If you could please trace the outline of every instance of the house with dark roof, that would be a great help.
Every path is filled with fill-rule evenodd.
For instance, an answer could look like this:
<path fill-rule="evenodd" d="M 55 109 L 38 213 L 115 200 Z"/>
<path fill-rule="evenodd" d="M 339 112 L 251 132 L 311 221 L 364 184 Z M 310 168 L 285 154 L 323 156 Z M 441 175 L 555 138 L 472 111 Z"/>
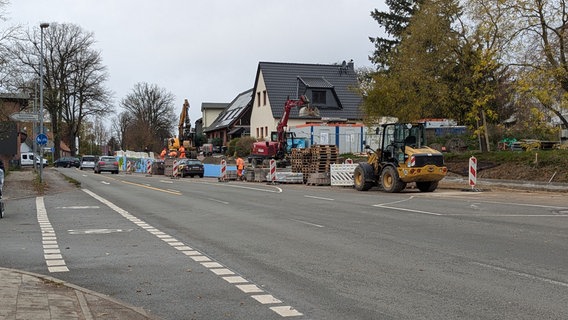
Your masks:
<path fill-rule="evenodd" d="M 250 126 L 250 135 L 259 139 L 270 139 L 270 131 L 275 131 L 284 111 L 284 106 L 287 99 L 297 99 L 304 94 L 309 98 L 311 106 L 317 108 L 320 117 L 316 119 L 312 116 L 301 114 L 298 109 L 293 109 L 290 114 L 288 127 L 317 122 L 328 122 L 361 123 L 363 118 L 361 108 L 362 98 L 356 91 L 358 84 L 353 62 L 339 64 L 310 64 L 267 62 L 259 62 L 254 85 Z"/>
<path fill-rule="evenodd" d="M 236 138 L 246 135 L 246 136 L 250 135 L 250 121 L 252 104 L 252 94 L 253 90 L 249 89 L 237 95 L 232 102 L 228 104 L 228 105 L 207 128 L 204 128 L 203 132 L 207 135 L 208 139 L 220 138 L 223 142 L 222 144 L 226 146 L 229 140 Z"/>
<path fill-rule="evenodd" d="M 207 102 L 203 102 L 201 106 L 202 120 L 202 125 L 204 130 L 212 124 L 228 105 L 228 103 L 219 103 Z"/>

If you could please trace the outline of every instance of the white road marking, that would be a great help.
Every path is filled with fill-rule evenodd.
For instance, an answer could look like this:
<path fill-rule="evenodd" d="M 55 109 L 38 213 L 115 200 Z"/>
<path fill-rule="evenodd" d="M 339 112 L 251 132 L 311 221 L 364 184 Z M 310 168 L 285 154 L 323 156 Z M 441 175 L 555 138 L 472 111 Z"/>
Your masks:
<path fill-rule="evenodd" d="M 317 227 L 320 228 L 324 228 L 324 226 L 308 222 L 300 220 L 294 219 L 289 219 L 289 220 L 304 224 Z"/>
<path fill-rule="evenodd" d="M 228 282 L 233 284 L 236 283 L 248 283 L 248 281 L 242 277 L 240 276 L 226 276 L 228 277 L 223 277 L 224 280 Z"/>
<path fill-rule="evenodd" d="M 382 205 L 378 204 L 380 205 L 374 205 L 372 206 L 383 208 L 394 210 L 409 212 L 424 214 L 428 215 L 439 216 L 444 216 L 444 214 L 432 212 L 425 211 L 419 210 L 402 208 L 392 207 L 384 205 Z"/>
<path fill-rule="evenodd" d="M 302 316 L 303 314 L 299 312 L 295 309 L 293 307 L 287 306 L 279 306 L 269 308 L 278 314 L 283 317 Z"/>
<path fill-rule="evenodd" d="M 67 207 L 56 207 L 56 209 L 100 209 L 100 207 L 98 206 L 71 206 Z"/>
<path fill-rule="evenodd" d="M 107 200 L 87 189 L 81 189 L 86 193 L 104 204 L 125 218 L 153 234 L 159 239 L 164 241 L 175 249 L 179 250 L 194 261 L 198 262 L 229 283 L 234 284 L 239 289 L 245 293 L 263 293 L 264 291 L 254 284 L 250 284 L 247 280 L 240 276 L 236 276 L 234 272 L 200 252 L 190 247 L 139 219 Z M 283 317 L 301 316 L 302 314 L 290 306 L 277 306 L 269 308 L 273 311 Z M 279 304 L 283 302 L 269 295 L 254 295 L 253 298 L 263 304 Z M 242 188 L 268 192 L 277 192 L 272 190 L 266 190 L 255 188 L 242 187 Z M 296 221 L 318 227 L 322 226 L 299 220 Z M 43 240 L 44 245 L 51 245 L 47 242 L 56 242 L 49 240 Z M 278 188 L 278 192 L 282 192 L 282 189 Z"/>
<path fill-rule="evenodd" d="M 496 266 L 483 263 L 476 262 L 472 262 L 472 264 L 491 269 L 495 270 L 526 278 L 534 280 L 536 280 L 555 285 L 566 287 L 568 287 L 568 283 L 555 280 L 548 278 L 538 276 L 526 273 L 520 272 L 514 270 Z"/>
<path fill-rule="evenodd" d="M 275 298 L 271 295 L 268 294 L 264 295 L 256 295 L 250 296 L 262 304 L 279 304 L 283 302 L 278 299 Z"/>
<path fill-rule="evenodd" d="M 42 234 L 42 244 L 44 247 L 44 256 L 49 272 L 53 273 L 58 272 L 68 272 L 69 270 L 66 265 L 60 252 L 55 232 L 49 220 L 43 199 L 43 197 L 37 197 L 36 202 L 37 218 Z"/>
<path fill-rule="evenodd" d="M 101 181 L 101 183 L 106 185 L 110 185 L 110 183 L 106 181 Z"/>
<path fill-rule="evenodd" d="M 71 234 L 75 235 L 82 234 L 108 234 L 112 233 L 129 232 L 133 230 L 131 229 L 86 229 L 84 230 L 68 230 L 68 233 Z"/>
<path fill-rule="evenodd" d="M 304 197 L 309 198 L 311 198 L 321 200 L 334 201 L 334 199 L 330 198 L 320 197 L 316 196 L 304 195 Z"/>
<path fill-rule="evenodd" d="M 169 184 L 173 184 L 173 181 L 159 180 L 160 182 Z"/>
<path fill-rule="evenodd" d="M 204 182 L 194 182 L 192 183 L 197 183 L 211 185 L 228 187 L 232 188 L 236 188 L 245 189 L 263 192 L 276 193 L 281 193 L 284 191 L 280 188 L 275 186 L 271 186 L 271 188 L 277 189 L 275 190 L 271 190 L 260 188 L 253 187 L 241 185 L 229 184 L 223 184 Z M 183 180 L 186 181 L 188 180 Z"/>
<path fill-rule="evenodd" d="M 244 284 L 242 285 L 236 285 L 236 287 L 245 293 L 256 293 L 263 292 L 263 290 L 257 287 L 259 286 L 252 284 Z"/>
<path fill-rule="evenodd" d="M 224 201 L 211 198 L 207 198 L 207 200 L 208 200 L 220 203 L 227 205 L 230 203 L 225 201 Z"/>

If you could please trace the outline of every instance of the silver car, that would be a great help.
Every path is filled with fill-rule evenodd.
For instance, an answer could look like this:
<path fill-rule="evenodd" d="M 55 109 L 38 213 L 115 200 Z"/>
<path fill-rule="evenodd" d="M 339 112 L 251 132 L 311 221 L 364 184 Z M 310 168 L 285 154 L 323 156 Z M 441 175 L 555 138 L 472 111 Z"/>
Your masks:
<path fill-rule="evenodd" d="M 103 156 L 98 159 L 98 160 L 95 165 L 94 169 L 94 173 L 99 174 L 104 171 L 110 172 L 113 174 L 118 174 L 119 172 L 119 166 L 118 162 L 116 158 L 112 156 Z"/>
<path fill-rule="evenodd" d="M 85 155 L 81 157 L 80 168 L 81 170 L 86 169 L 94 169 L 96 161 L 96 157 L 93 155 Z"/>

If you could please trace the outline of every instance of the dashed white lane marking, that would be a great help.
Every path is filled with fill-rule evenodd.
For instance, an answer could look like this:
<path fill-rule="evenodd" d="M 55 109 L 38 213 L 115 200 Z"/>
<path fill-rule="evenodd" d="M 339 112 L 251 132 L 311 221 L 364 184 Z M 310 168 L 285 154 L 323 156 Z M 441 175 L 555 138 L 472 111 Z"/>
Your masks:
<path fill-rule="evenodd" d="M 216 199 L 210 198 L 206 199 L 208 200 L 224 204 L 228 205 L 229 203 L 229 202 Z"/>
<path fill-rule="evenodd" d="M 320 228 L 324 228 L 324 226 L 316 224 L 301 220 L 293 219 L 289 219 L 289 220 L 304 224 Z"/>
<path fill-rule="evenodd" d="M 36 197 L 36 203 L 37 217 L 40 227 L 42 235 L 42 242 L 44 249 L 44 258 L 49 272 L 53 273 L 58 272 L 68 272 L 69 270 L 66 265 L 60 252 L 55 232 L 49 220 L 45 206 L 43 197 Z"/>
<path fill-rule="evenodd" d="M 555 280 L 526 273 L 521 272 L 497 266 L 482 263 L 476 262 L 472 262 L 472 264 L 502 272 L 507 273 L 518 276 L 534 280 L 536 280 L 555 285 L 566 287 L 568 287 L 568 283 Z"/>
<path fill-rule="evenodd" d="M 101 207 L 97 206 L 69 206 L 67 207 L 56 207 L 56 209 L 88 209 L 98 209 Z"/>
<path fill-rule="evenodd" d="M 179 250 L 191 259 L 199 263 L 203 266 L 229 283 L 234 285 L 243 292 L 249 294 L 257 294 L 250 296 L 262 304 L 271 305 L 277 305 L 269 308 L 274 312 L 283 317 L 295 317 L 304 315 L 292 307 L 285 305 L 279 305 L 284 303 L 268 294 L 258 294 L 266 292 L 256 285 L 251 283 L 246 279 L 238 275 L 233 271 L 199 251 L 194 249 L 180 241 L 157 229 L 140 219 L 132 215 L 125 210 L 87 189 L 82 190 L 119 214 L 139 227 L 149 232 L 175 249 Z M 275 192 L 273 191 L 262 190 L 262 191 Z M 315 226 L 319 225 L 311 224 Z"/>
<path fill-rule="evenodd" d="M 334 199 L 330 198 L 320 197 L 316 196 L 304 195 L 304 197 L 309 198 L 321 200 L 332 201 L 334 201 Z"/>

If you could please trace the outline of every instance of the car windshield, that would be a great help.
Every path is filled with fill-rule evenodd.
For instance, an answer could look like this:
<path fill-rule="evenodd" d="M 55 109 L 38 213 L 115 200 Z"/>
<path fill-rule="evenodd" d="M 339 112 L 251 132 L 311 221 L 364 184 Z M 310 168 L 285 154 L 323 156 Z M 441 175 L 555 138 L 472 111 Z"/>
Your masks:
<path fill-rule="evenodd" d="M 95 157 L 84 157 L 83 156 L 82 161 L 86 161 L 91 162 L 95 161 Z"/>
<path fill-rule="evenodd" d="M 115 161 L 115 158 L 113 157 L 101 157 L 100 161 L 107 162 L 111 162 Z"/>
<path fill-rule="evenodd" d="M 201 165 L 202 163 L 198 160 L 186 160 L 186 163 L 189 165 Z"/>

